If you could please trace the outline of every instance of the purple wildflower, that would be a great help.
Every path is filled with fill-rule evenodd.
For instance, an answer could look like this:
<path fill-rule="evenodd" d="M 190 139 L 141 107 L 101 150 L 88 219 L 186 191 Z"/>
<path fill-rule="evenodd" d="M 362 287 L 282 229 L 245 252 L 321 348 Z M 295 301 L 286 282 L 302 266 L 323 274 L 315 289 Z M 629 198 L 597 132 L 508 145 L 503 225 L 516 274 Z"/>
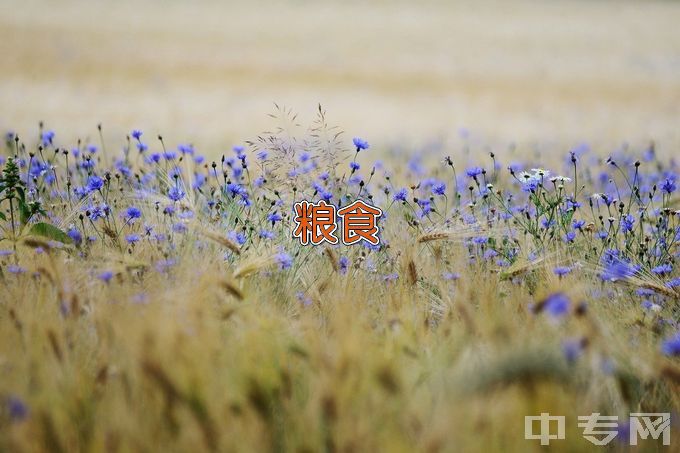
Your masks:
<path fill-rule="evenodd" d="M 27 418 L 29 414 L 28 408 L 24 402 L 18 397 L 12 395 L 7 398 L 7 411 L 12 421 L 17 422 L 21 421 Z"/>
<path fill-rule="evenodd" d="M 406 188 L 401 188 L 393 195 L 393 199 L 394 201 L 398 201 L 405 202 L 408 194 L 408 192 Z"/>
<path fill-rule="evenodd" d="M 466 175 L 471 178 L 475 178 L 481 174 L 483 170 L 481 167 L 473 167 L 466 169 Z"/>
<path fill-rule="evenodd" d="M 567 314 L 569 310 L 571 302 L 568 296 L 561 292 L 557 292 L 551 294 L 544 299 L 542 304 L 545 311 L 554 317 L 559 317 L 563 316 Z"/>
<path fill-rule="evenodd" d="M 169 190 L 168 194 L 168 198 L 169 198 L 173 201 L 178 201 L 185 197 L 185 193 L 178 187 L 173 187 Z"/>
<path fill-rule="evenodd" d="M 567 266 L 558 266 L 553 269 L 554 274 L 558 276 L 558 277 L 562 277 L 572 272 L 572 268 Z"/>
<path fill-rule="evenodd" d="M 353 139 L 353 143 L 356 148 L 357 152 L 361 150 L 365 150 L 369 148 L 370 146 L 368 142 L 358 137 L 354 137 Z"/>
<path fill-rule="evenodd" d="M 562 344 L 562 351 L 567 362 L 571 364 L 575 363 L 577 359 L 581 356 L 584 348 L 584 342 L 582 338 L 577 338 L 575 339 L 571 339 L 565 340 Z"/>
<path fill-rule="evenodd" d="M 664 355 L 671 356 L 680 356 L 680 332 L 677 332 L 675 335 L 667 339 L 662 343 L 661 350 Z"/>
<path fill-rule="evenodd" d="M 114 275 L 112 271 L 108 270 L 101 272 L 98 276 L 99 279 L 108 284 L 113 277 Z"/>
<path fill-rule="evenodd" d="M 272 212 L 274 213 L 270 213 L 267 217 L 267 220 L 272 223 L 272 227 L 273 226 L 278 222 L 284 219 L 283 218 L 278 212 Z"/>
<path fill-rule="evenodd" d="M 95 175 L 91 175 L 88 179 L 87 186 L 87 188 L 90 192 L 100 190 L 103 186 L 104 182 L 103 179 Z"/>
<path fill-rule="evenodd" d="M 674 180 L 672 179 L 667 178 L 661 185 L 661 189 L 662 191 L 668 193 L 666 194 L 670 194 L 676 191 L 677 187 L 677 186 Z"/>
<path fill-rule="evenodd" d="M 442 182 L 438 182 L 433 185 L 431 190 L 434 195 L 438 195 L 440 196 L 445 195 L 446 189 L 446 184 Z"/>
<path fill-rule="evenodd" d="M 134 244 L 138 242 L 140 240 L 140 236 L 137 234 L 127 234 L 125 238 L 128 243 L 130 244 Z"/>
<path fill-rule="evenodd" d="M 350 263 L 350 262 L 349 258 L 345 256 L 341 256 L 339 260 L 339 268 L 340 274 L 344 275 L 347 273 Z"/>
<path fill-rule="evenodd" d="M 132 206 L 131 206 L 127 208 L 126 212 L 126 216 L 130 219 L 136 219 L 141 218 L 142 214 L 141 210 L 136 207 Z"/>
<path fill-rule="evenodd" d="M 274 258 L 280 269 L 284 270 L 289 268 L 292 267 L 293 262 L 293 258 L 288 254 L 282 251 L 278 253 L 277 253 Z"/>

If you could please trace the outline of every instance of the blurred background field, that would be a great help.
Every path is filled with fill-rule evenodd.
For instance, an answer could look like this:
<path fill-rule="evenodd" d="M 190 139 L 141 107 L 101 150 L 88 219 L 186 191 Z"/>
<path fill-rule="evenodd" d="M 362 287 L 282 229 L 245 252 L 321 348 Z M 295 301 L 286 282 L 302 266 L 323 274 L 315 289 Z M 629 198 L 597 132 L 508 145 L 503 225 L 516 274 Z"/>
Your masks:
<path fill-rule="evenodd" d="M 677 143 L 680 136 L 680 2 L 323 2 L 301 1 L 282 2 L 74 1 L 46 2 L 3 0 L 0 4 L 0 129 L 35 134 L 38 119 L 59 132 L 64 141 L 94 133 L 96 122 L 103 122 L 109 136 L 119 140 L 133 128 L 163 133 L 173 141 L 192 141 L 221 153 L 230 144 L 247 139 L 270 125 L 267 116 L 275 102 L 295 108 L 305 120 L 312 118 L 319 101 L 328 110 L 330 120 L 352 134 L 368 137 L 374 144 L 415 143 L 457 136 L 464 129 L 490 143 L 533 141 L 570 144 L 583 140 L 611 146 L 622 142 L 643 143 L 653 138 L 661 145 Z"/>

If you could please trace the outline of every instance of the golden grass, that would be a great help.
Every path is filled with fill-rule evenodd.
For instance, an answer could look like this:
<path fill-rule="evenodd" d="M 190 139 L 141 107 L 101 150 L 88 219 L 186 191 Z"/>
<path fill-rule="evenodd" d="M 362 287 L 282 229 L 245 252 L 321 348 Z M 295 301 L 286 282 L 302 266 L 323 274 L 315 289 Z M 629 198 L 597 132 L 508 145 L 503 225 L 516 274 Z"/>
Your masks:
<path fill-rule="evenodd" d="M 523 439 L 523 416 L 544 411 L 574 417 L 598 410 L 623 417 L 640 408 L 663 411 L 678 407 L 676 366 L 660 357 L 652 322 L 625 295 L 625 287 L 607 287 L 618 295 L 614 299 L 589 297 L 594 281 L 574 273 L 558 281 L 550 271 L 552 258 L 523 267 L 523 283 L 513 283 L 485 265 L 468 265 L 465 247 L 445 241 L 437 252 L 417 237 L 388 229 L 386 233 L 401 259 L 401 279 L 385 283 L 365 272 L 337 273 L 335 252 L 316 248 L 300 249 L 308 256 L 301 270 L 278 272 L 264 250 L 250 250 L 230 266 L 221 259 L 229 245 L 207 240 L 199 250 L 194 243 L 205 235 L 193 227 L 179 253 L 178 264 L 166 275 L 123 264 L 109 285 L 92 277 L 98 263 L 130 262 L 126 255 L 95 249 L 86 261 L 64 250 L 51 249 L 32 239 L 18 253 L 30 274 L 4 277 L 0 319 L 0 374 L 0 398 L 20 394 L 31 411 L 27 421 L 12 424 L 0 411 L 0 448 L 9 451 L 380 451 L 477 451 L 494 447 L 508 451 L 525 451 L 533 445 Z M 567 292 L 574 301 L 588 300 L 588 308 L 557 324 L 530 312 L 529 304 L 558 289 Z M 560 342 L 566 338 L 582 338 L 587 344 L 584 357 L 571 366 L 562 358 Z M 588 451 L 589 447 L 573 424 L 567 430 L 569 451 Z M 156 254 L 150 245 L 141 244 L 134 254 L 137 262 L 154 262 Z M 295 293 L 309 287 L 312 305 L 303 305 Z M 454 283 L 439 277 L 446 268 L 462 273 Z M 615 364 L 613 373 L 602 372 L 609 362 Z M 45 247 L 46 253 L 36 254 L 33 247 Z M 46 278 L 31 277 L 34 270 Z"/>

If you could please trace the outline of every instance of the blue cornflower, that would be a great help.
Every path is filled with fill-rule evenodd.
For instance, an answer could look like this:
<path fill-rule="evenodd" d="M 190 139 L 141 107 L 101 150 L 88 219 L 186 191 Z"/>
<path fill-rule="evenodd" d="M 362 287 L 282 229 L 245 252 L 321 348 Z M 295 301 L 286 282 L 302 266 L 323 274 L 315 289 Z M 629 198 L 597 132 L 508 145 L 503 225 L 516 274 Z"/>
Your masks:
<path fill-rule="evenodd" d="M 194 173 L 194 180 L 192 184 L 192 189 L 198 189 L 202 188 L 205 183 L 207 179 L 205 175 L 202 173 Z"/>
<path fill-rule="evenodd" d="M 267 216 L 268 222 L 269 220 L 272 224 L 273 227 L 276 223 L 277 222 L 283 220 L 283 217 L 277 212 L 273 212 Z"/>
<path fill-rule="evenodd" d="M 582 205 L 581 203 L 572 199 L 568 199 L 566 202 L 567 206 L 567 210 L 571 211 L 581 207 Z M 578 221 L 574 223 L 581 222 L 582 221 Z M 585 223 L 584 220 L 583 223 Z"/>
<path fill-rule="evenodd" d="M 563 239 L 564 239 L 564 242 L 569 243 L 573 243 L 576 237 L 576 232 L 574 231 L 570 231 L 566 233 Z"/>
<path fill-rule="evenodd" d="M 29 414 L 28 408 L 24 402 L 19 398 L 15 396 L 9 396 L 6 403 L 7 411 L 9 415 L 11 420 L 17 422 L 21 421 L 27 418 Z"/>
<path fill-rule="evenodd" d="M 227 234 L 228 238 L 233 241 L 240 245 L 244 245 L 246 243 L 247 239 L 246 235 L 242 232 L 232 231 Z"/>
<path fill-rule="evenodd" d="M 238 195 L 243 195 L 246 191 L 241 185 L 233 183 L 229 183 L 231 184 L 227 184 L 226 188 L 229 193 L 230 193 L 232 197 L 236 197 Z"/>
<path fill-rule="evenodd" d="M 142 214 L 141 210 L 136 207 L 132 206 L 131 206 L 127 208 L 126 213 L 127 217 L 130 219 L 136 219 L 141 218 Z"/>
<path fill-rule="evenodd" d="M 127 234 L 125 238 L 128 243 L 130 244 L 134 244 L 138 242 L 140 240 L 140 236 L 137 234 Z"/>
<path fill-rule="evenodd" d="M 189 144 L 179 144 L 177 148 L 183 155 L 190 154 L 188 155 L 193 155 L 194 153 L 194 149 L 193 145 Z"/>
<path fill-rule="evenodd" d="M 282 251 L 278 253 L 277 253 L 274 258 L 280 269 L 285 270 L 283 269 L 288 269 L 292 266 L 293 262 L 293 258 L 288 254 Z"/>
<path fill-rule="evenodd" d="M 143 153 L 148 150 L 148 145 L 140 141 L 141 142 L 137 142 L 136 146 L 139 152 L 139 153 Z M 160 159 L 160 153 L 154 153 L 153 157 L 154 156 L 158 156 L 154 158 L 154 162 L 158 162 Z"/>
<path fill-rule="evenodd" d="M 664 355 L 671 356 L 680 356 L 680 332 L 677 332 L 675 335 L 667 339 L 662 343 L 661 350 Z"/>
<path fill-rule="evenodd" d="M 50 168 L 50 166 L 46 163 L 41 162 L 36 160 L 34 160 L 31 165 L 29 172 L 31 176 L 37 178 L 41 176 L 47 172 Z"/>
<path fill-rule="evenodd" d="M 481 174 L 482 174 L 483 170 L 481 167 L 472 167 L 467 169 L 466 170 L 466 174 L 468 177 L 475 178 Z"/>
<path fill-rule="evenodd" d="M 143 133 L 139 130 L 134 130 L 131 132 L 131 136 L 135 139 L 139 141 Z"/>
<path fill-rule="evenodd" d="M 575 230 L 581 230 L 585 224 L 586 222 L 583 220 L 576 220 L 572 222 L 572 228 Z"/>
<path fill-rule="evenodd" d="M 679 277 L 666 282 L 665 285 L 667 287 L 672 288 L 680 286 L 680 277 Z"/>
<path fill-rule="evenodd" d="M 55 136 L 55 132 L 51 130 L 48 130 L 43 132 L 41 137 L 43 145 L 46 146 L 52 143 Z"/>
<path fill-rule="evenodd" d="M 649 288 L 639 288 L 637 289 L 636 289 L 635 293 L 640 296 L 652 296 L 656 295 L 656 291 L 653 290 Z"/>
<path fill-rule="evenodd" d="M 326 190 L 324 189 L 320 191 L 319 194 L 320 199 L 324 200 L 324 201 L 328 202 L 332 199 L 333 195 L 333 194 L 330 190 Z"/>
<path fill-rule="evenodd" d="M 422 211 L 419 215 L 421 218 L 428 215 L 432 210 L 432 207 L 429 199 L 419 199 L 417 204 L 421 207 Z"/>
<path fill-rule="evenodd" d="M 304 292 L 300 291 L 296 292 L 296 296 L 299 302 L 304 306 L 309 306 L 313 303 L 312 299 L 308 296 L 306 296 Z"/>
<path fill-rule="evenodd" d="M 551 294 L 544 299 L 542 303 L 543 309 L 553 317 L 560 317 L 568 313 L 570 305 L 570 300 L 568 296 L 561 292 L 557 292 Z"/>
<path fill-rule="evenodd" d="M 487 243 L 488 241 L 488 237 L 480 236 L 478 237 L 474 237 L 472 240 L 473 243 L 478 245 L 482 245 Z"/>
<path fill-rule="evenodd" d="M 110 210 L 108 206 L 104 204 L 100 204 L 102 205 L 96 206 L 93 205 L 90 209 L 90 214 L 89 216 L 90 220 L 95 221 L 100 218 L 104 218 L 108 216 Z"/>
<path fill-rule="evenodd" d="M 346 274 L 348 270 L 350 263 L 350 262 L 349 258 L 345 256 L 341 256 L 339 260 L 339 270 L 342 275 Z"/>
<path fill-rule="evenodd" d="M 667 178 L 661 185 L 661 190 L 666 193 L 670 194 L 676 191 L 677 187 L 676 183 L 673 179 Z"/>
<path fill-rule="evenodd" d="M 87 170 L 92 170 L 95 166 L 95 161 L 89 158 L 86 158 L 86 159 L 80 162 L 79 165 L 82 169 Z"/>
<path fill-rule="evenodd" d="M 182 169 L 179 167 L 175 165 L 173 168 L 172 167 L 168 173 L 168 176 L 171 178 L 178 178 L 182 176 Z"/>
<path fill-rule="evenodd" d="M 575 339 L 571 339 L 565 340 L 562 344 L 562 351 L 566 360 L 572 365 L 581 355 L 583 351 L 584 347 L 584 342 L 582 338 L 577 338 Z"/>
<path fill-rule="evenodd" d="M 79 246 L 82 242 L 82 234 L 75 228 L 70 228 L 67 233 L 68 235 L 76 246 Z"/>
<path fill-rule="evenodd" d="M 553 269 L 554 274 L 558 276 L 558 277 L 562 277 L 572 272 L 573 268 L 566 266 L 558 266 Z"/>
<path fill-rule="evenodd" d="M 108 270 L 101 272 L 98 276 L 99 279 L 106 283 L 109 283 L 111 279 L 112 279 L 114 275 L 112 271 Z"/>
<path fill-rule="evenodd" d="M 543 217 L 541 220 L 541 225 L 543 229 L 548 229 L 551 227 L 556 225 L 556 220 L 554 219 L 548 219 L 547 217 Z"/>
<path fill-rule="evenodd" d="M 393 200 L 395 201 L 399 201 L 403 202 L 407 200 L 406 199 L 408 194 L 408 190 L 405 188 L 400 188 L 393 196 Z"/>
<path fill-rule="evenodd" d="M 263 229 L 259 231 L 259 237 L 263 239 L 271 239 L 275 238 L 275 234 L 274 232 L 267 230 Z"/>
<path fill-rule="evenodd" d="M 623 232 L 629 232 L 633 230 L 635 219 L 631 214 L 627 214 L 626 216 L 622 217 L 620 222 L 621 226 Z"/>
<path fill-rule="evenodd" d="M 26 269 L 20 266 L 13 264 L 11 264 L 7 266 L 7 271 L 13 274 L 21 274 L 26 272 Z"/>
<path fill-rule="evenodd" d="M 360 164 L 355 161 L 353 161 L 349 164 L 352 171 L 356 171 L 360 169 Z"/>
<path fill-rule="evenodd" d="M 626 279 L 633 276 L 638 272 L 640 268 L 638 265 L 634 265 L 623 259 L 615 255 L 606 256 L 608 255 L 606 253 L 602 260 L 602 263 L 605 267 L 604 271 L 600 274 L 601 280 L 614 282 L 618 280 Z"/>
<path fill-rule="evenodd" d="M 540 180 L 533 178 L 529 178 L 531 179 L 526 179 L 522 181 L 522 185 L 521 190 L 524 192 L 533 192 L 537 190 L 540 184 Z"/>
<path fill-rule="evenodd" d="M 651 269 L 652 273 L 660 275 L 664 275 L 668 274 L 672 272 L 672 265 L 667 263 L 668 264 L 662 264 Z"/>
<path fill-rule="evenodd" d="M 181 188 L 174 186 L 168 191 L 168 198 L 169 198 L 173 201 L 178 201 L 184 198 L 185 194 L 183 190 Z"/>
<path fill-rule="evenodd" d="M 440 196 L 445 195 L 446 189 L 446 184 L 442 182 L 438 182 L 440 183 L 436 183 L 433 185 L 431 190 L 434 195 L 438 195 Z"/>
<path fill-rule="evenodd" d="M 389 283 L 390 282 L 396 281 L 399 277 L 398 273 L 389 273 L 391 274 L 384 275 L 383 278 L 384 281 Z"/>
<path fill-rule="evenodd" d="M 159 260 L 159 261 L 155 263 L 155 268 L 157 272 L 162 273 L 166 272 L 177 263 L 175 259 L 166 259 L 164 260 Z"/>
<path fill-rule="evenodd" d="M 483 256 L 486 260 L 494 258 L 497 256 L 498 256 L 498 252 L 492 249 L 487 249 L 489 250 L 486 250 Z"/>
<path fill-rule="evenodd" d="M 186 225 L 181 222 L 177 222 L 172 225 L 172 228 L 173 232 L 180 234 L 185 233 L 188 229 Z"/>
<path fill-rule="evenodd" d="M 370 146 L 368 142 L 358 137 L 354 137 L 353 139 L 353 143 L 356 148 L 357 152 L 361 150 L 365 150 L 369 148 Z"/>
<path fill-rule="evenodd" d="M 460 273 L 450 272 L 445 272 L 442 274 L 442 278 L 446 279 L 444 280 L 454 281 L 459 279 L 460 277 Z"/>
<path fill-rule="evenodd" d="M 93 191 L 100 190 L 103 186 L 104 182 L 103 179 L 98 176 L 94 175 L 91 175 L 88 179 L 87 186 L 88 190 L 92 192 Z"/>

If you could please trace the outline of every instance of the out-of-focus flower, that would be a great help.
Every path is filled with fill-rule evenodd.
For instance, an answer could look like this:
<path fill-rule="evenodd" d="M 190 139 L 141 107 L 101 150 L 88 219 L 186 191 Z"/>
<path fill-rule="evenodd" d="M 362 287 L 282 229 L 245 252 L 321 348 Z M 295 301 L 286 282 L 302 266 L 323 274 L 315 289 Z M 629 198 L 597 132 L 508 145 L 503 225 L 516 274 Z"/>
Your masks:
<path fill-rule="evenodd" d="M 671 356 L 680 356 L 680 332 L 677 332 L 676 334 L 669 338 L 664 341 L 661 346 L 661 350 L 664 355 Z"/>

